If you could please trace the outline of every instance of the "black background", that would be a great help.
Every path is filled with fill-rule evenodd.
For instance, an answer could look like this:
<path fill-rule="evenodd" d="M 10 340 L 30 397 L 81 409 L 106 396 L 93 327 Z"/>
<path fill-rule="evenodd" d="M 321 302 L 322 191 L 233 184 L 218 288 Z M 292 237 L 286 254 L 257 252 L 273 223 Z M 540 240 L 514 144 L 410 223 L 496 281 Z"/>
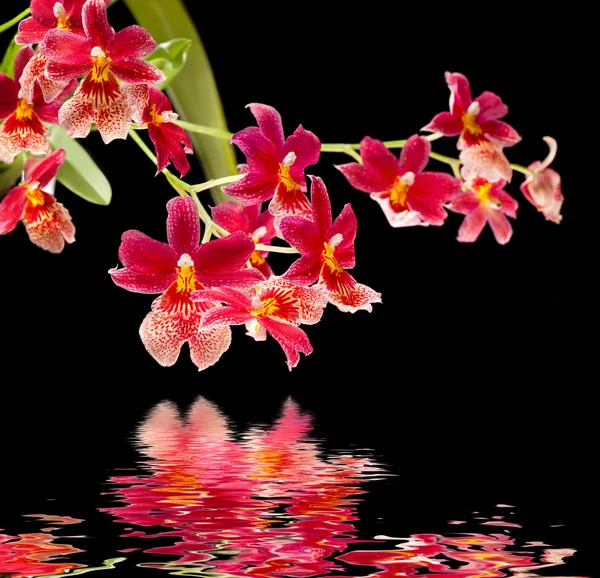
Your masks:
<path fill-rule="evenodd" d="M 78 240 L 57 257 L 30 245 L 22 226 L 1 240 L 2 268 L 2 417 L 0 425 L 3 459 L 0 510 L 16 514 L 40 510 L 45 497 L 61 497 L 75 516 L 91 507 L 109 468 L 129 466 L 136 457 L 127 439 L 144 413 L 160 400 L 171 399 L 184 409 L 200 394 L 209 398 L 238 424 L 272 421 L 288 395 L 316 416 L 316 432 L 328 447 L 368 446 L 401 477 L 394 482 L 394 500 L 374 487 L 368 506 L 395 520 L 400 532 L 432 531 L 441 522 L 502 502 L 516 504 L 531 533 L 550 524 L 568 524 L 574 548 L 585 539 L 582 524 L 592 504 L 592 396 L 597 385 L 591 361 L 595 302 L 588 270 L 597 263 L 583 235 L 588 190 L 576 186 L 574 125 L 579 127 L 576 99 L 582 85 L 575 62 L 576 44 L 564 40 L 571 26 L 568 14 L 489 17 L 465 7 L 461 12 L 375 1 L 354 10 L 351 4 L 287 4 L 271 9 L 259 3 L 235 4 L 189 2 L 219 85 L 230 128 L 235 131 L 255 122 L 244 106 L 251 101 L 273 105 L 281 112 L 287 134 L 301 123 L 325 142 L 358 142 L 365 134 L 383 140 L 409 137 L 448 105 L 444 70 L 466 73 L 475 96 L 486 89 L 498 93 L 511 108 L 507 119 L 525 138 L 507 152 L 511 161 L 526 164 L 546 156 L 545 134 L 558 139 L 559 153 L 554 166 L 563 177 L 564 219 L 560 226 L 545 221 L 519 193 L 520 175 L 507 188 L 521 203 L 510 244 L 497 246 L 488 227 L 475 245 L 459 244 L 455 239 L 461 216 L 451 214 L 443 227 L 391 229 L 376 203 L 350 187 L 331 164 L 349 161 L 342 155 L 324 154 L 313 172 L 325 178 L 336 214 L 350 201 L 359 218 L 355 278 L 381 292 L 384 300 L 372 313 L 343 314 L 329 306 L 320 324 L 307 330 L 315 351 L 289 373 L 277 343 L 255 343 L 234 328 L 234 344 L 216 366 L 198 374 L 185 349 L 175 367 L 161 369 L 145 351 L 137 331 L 154 297 L 128 293 L 113 285 L 106 271 L 116 265 L 121 232 L 136 228 L 164 241 L 165 202 L 175 193 L 132 142 L 114 142 L 105 147 L 95 133 L 85 143 L 113 184 L 114 200 L 108 208 L 90 205 L 59 187 L 56 196 L 71 210 Z M 121 3 L 111 9 L 111 22 L 117 30 L 133 21 Z M 455 155 L 453 139 L 433 144 L 435 150 Z M 274 259 L 275 272 L 283 273 L 291 259 L 279 256 Z M 197 165 L 187 181 L 203 181 Z"/>

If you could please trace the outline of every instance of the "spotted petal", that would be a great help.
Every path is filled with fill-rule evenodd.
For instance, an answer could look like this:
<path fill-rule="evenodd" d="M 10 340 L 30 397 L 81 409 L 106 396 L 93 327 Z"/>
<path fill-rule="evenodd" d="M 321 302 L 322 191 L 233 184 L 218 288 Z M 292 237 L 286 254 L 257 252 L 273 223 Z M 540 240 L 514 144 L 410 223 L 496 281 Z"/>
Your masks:
<path fill-rule="evenodd" d="M 184 197 L 176 197 L 170 200 L 167 204 L 167 237 L 169 245 L 173 248 L 174 252 L 179 255 L 186 253 L 192 255 L 198 247 L 200 240 L 200 222 L 198 212 L 195 203 L 189 196 Z"/>
<path fill-rule="evenodd" d="M 0 235 L 6 234 L 14 230 L 23 214 L 27 200 L 26 194 L 27 190 L 25 186 L 18 186 L 11 189 L 2 200 L 0 203 Z"/>

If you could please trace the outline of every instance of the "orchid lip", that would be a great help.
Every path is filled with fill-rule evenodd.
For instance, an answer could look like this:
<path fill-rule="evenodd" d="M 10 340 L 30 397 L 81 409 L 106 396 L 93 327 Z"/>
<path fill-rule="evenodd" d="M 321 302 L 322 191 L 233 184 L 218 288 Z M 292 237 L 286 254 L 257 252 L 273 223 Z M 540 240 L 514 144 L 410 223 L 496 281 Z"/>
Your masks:
<path fill-rule="evenodd" d="M 95 58 L 106 58 L 106 55 L 104 51 L 98 46 L 94 46 L 91 51 L 91 56 Z"/>
<path fill-rule="evenodd" d="M 408 171 L 400 178 L 400 182 L 410 187 L 414 184 L 415 179 L 415 175 L 413 171 Z"/>
<path fill-rule="evenodd" d="M 282 162 L 283 167 L 284 166 L 289 167 L 296 161 L 296 154 L 292 151 L 291 150 L 284 158 Z"/>
<path fill-rule="evenodd" d="M 475 117 L 480 113 L 481 108 L 479 102 L 475 101 L 473 101 L 469 106 L 467 110 L 467 114 L 472 116 Z"/>
<path fill-rule="evenodd" d="M 190 255 L 186 253 L 185 253 L 180 256 L 180 257 L 177 263 L 178 268 L 179 267 L 193 267 L 194 263 Z"/>
<path fill-rule="evenodd" d="M 53 7 L 53 13 L 54 15 L 57 19 L 64 18 L 66 14 L 65 8 L 61 2 L 56 2 Z"/>
<path fill-rule="evenodd" d="M 342 241 L 343 239 L 343 235 L 339 233 L 337 233 L 329 240 L 328 245 L 333 248 L 337 247 Z"/>

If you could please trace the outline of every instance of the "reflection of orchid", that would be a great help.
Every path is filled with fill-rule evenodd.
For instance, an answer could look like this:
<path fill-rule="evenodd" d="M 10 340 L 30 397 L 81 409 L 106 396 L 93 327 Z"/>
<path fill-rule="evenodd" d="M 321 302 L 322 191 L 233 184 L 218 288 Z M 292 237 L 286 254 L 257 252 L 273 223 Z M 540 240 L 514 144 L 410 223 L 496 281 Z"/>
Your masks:
<path fill-rule="evenodd" d="M 173 405 L 164 402 L 154 408 L 137 430 L 137 439 L 141 450 L 150 460 L 145 463 L 152 473 L 135 476 L 118 476 L 111 479 L 121 487 L 114 493 L 125 504 L 105 509 L 125 523 L 143 528 L 162 525 L 171 531 L 148 534 L 138 529 L 126 535 L 142 538 L 175 537 L 179 539 L 175 545 L 148 549 L 149 553 L 178 555 L 177 565 L 237 576 L 252 575 L 315 576 L 338 568 L 337 563 L 326 558 L 343 551 L 354 537 L 355 495 L 360 494 L 357 482 L 369 472 L 378 470 L 368 459 L 347 455 L 320 456 L 318 444 L 309 438 L 311 420 L 292 400 L 285 403 L 281 417 L 268 429 L 252 428 L 236 442 L 226 419 L 213 404 L 200 397 L 182 419 Z"/>

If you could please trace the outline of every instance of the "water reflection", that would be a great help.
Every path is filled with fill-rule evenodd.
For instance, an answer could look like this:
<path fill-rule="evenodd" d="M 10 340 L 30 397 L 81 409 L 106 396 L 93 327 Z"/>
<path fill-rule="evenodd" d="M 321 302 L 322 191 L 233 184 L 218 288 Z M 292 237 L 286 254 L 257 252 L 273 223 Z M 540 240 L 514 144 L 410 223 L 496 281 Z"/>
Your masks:
<path fill-rule="evenodd" d="M 309 437 L 312 419 L 290 400 L 285 404 L 280 418 L 270 427 L 253 427 L 236 440 L 225 417 L 213 404 L 201 398 L 190 408 L 184 420 L 173 405 L 166 403 L 157 406 L 137 430 L 137 441 L 141 451 L 149 458 L 144 464 L 152 473 L 132 476 L 115 476 L 110 481 L 121 486 L 115 495 L 125 504 L 105 509 L 126 524 L 142 527 L 161 526 L 169 531 L 131 531 L 126 536 L 153 540 L 169 538 L 176 543 L 145 548 L 147 553 L 175 555 L 177 560 L 168 564 L 147 563 L 152 568 L 183 569 L 238 576 L 315 576 L 342 569 L 332 556 L 345 550 L 355 537 L 356 504 L 361 493 L 360 480 L 380 476 L 382 471 L 369 457 L 344 453 L 321 455 L 318 443 Z"/>

